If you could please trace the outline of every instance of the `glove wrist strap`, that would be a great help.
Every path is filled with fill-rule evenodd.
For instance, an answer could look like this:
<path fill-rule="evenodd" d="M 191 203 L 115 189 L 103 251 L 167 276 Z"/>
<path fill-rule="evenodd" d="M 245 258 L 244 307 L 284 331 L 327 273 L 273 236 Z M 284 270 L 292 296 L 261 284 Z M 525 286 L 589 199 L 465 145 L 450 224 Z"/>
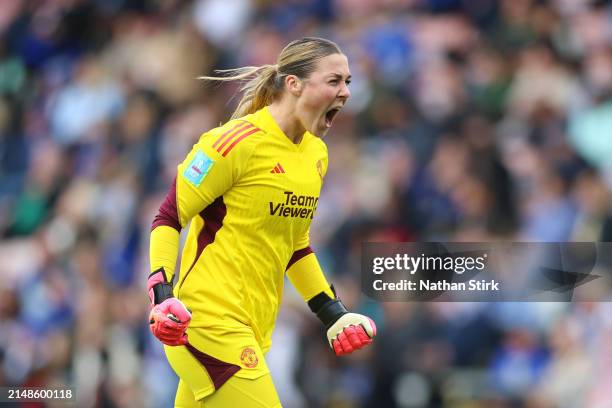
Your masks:
<path fill-rule="evenodd" d="M 168 281 L 165 271 L 163 267 L 161 267 L 152 272 L 149 276 L 148 281 L 148 287 L 149 295 L 151 302 L 155 305 L 162 303 L 166 299 L 173 297 L 173 288 L 171 282 Z"/>
<path fill-rule="evenodd" d="M 165 300 L 173 297 L 173 289 L 171 284 L 167 283 L 159 283 L 152 287 L 154 298 L 154 304 L 156 305 L 161 303 Z"/>
<path fill-rule="evenodd" d="M 317 317 L 321 320 L 324 325 L 327 330 L 343 315 L 348 313 L 348 311 L 341 301 L 339 299 L 335 299 L 325 304 L 323 308 L 317 313 Z"/>
<path fill-rule="evenodd" d="M 325 292 L 321 292 L 307 302 L 312 312 L 316 314 L 326 328 L 329 329 L 340 317 L 348 312 L 348 311 L 341 301 L 337 298 L 333 299 L 328 296 Z M 331 288 L 335 296 L 336 293 L 332 284 Z"/>

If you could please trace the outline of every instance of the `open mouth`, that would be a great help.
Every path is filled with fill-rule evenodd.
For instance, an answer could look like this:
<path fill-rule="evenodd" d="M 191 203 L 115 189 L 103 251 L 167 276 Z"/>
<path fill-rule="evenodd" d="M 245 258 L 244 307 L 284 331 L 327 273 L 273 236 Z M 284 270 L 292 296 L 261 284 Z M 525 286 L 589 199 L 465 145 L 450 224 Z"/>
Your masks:
<path fill-rule="evenodd" d="M 328 128 L 332 126 L 334 119 L 340 111 L 340 108 L 336 107 L 331 109 L 326 112 L 325 117 L 325 123 Z"/>

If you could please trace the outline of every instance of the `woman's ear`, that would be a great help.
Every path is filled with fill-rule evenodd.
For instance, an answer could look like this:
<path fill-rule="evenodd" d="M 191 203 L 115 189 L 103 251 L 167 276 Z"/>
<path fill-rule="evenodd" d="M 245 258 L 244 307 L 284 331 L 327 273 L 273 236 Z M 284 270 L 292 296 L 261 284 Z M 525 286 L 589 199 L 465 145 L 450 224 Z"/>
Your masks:
<path fill-rule="evenodd" d="M 297 97 L 301 95 L 302 90 L 303 86 L 303 81 L 298 78 L 297 76 L 293 75 L 287 75 L 285 78 L 285 86 L 288 92 Z"/>

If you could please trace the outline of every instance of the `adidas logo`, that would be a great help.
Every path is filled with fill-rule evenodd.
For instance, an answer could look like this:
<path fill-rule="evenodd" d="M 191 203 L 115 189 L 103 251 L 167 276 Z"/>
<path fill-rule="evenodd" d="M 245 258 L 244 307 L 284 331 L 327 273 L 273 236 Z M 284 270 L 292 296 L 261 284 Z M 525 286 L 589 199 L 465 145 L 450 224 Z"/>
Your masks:
<path fill-rule="evenodd" d="M 277 163 L 275 167 L 269 172 L 273 173 L 280 174 L 285 172 L 284 168 L 282 167 L 280 163 Z"/>

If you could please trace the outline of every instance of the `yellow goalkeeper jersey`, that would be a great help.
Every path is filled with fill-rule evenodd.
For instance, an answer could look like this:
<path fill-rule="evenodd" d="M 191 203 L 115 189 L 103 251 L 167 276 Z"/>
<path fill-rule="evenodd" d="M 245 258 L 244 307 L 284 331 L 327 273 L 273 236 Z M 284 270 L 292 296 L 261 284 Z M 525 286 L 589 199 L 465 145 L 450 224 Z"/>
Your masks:
<path fill-rule="evenodd" d="M 179 277 L 173 293 L 193 311 L 191 327 L 225 327 L 250 326 L 264 353 L 269 349 L 271 336 L 282 296 L 285 271 L 291 261 L 309 254 L 309 228 L 317 207 L 320 192 L 328 161 L 326 144 L 319 138 L 306 132 L 299 144 L 293 144 L 277 125 L 267 108 L 204 133 L 183 162 L 179 165 L 174 187 L 176 202 L 167 204 L 164 210 L 170 218 L 175 217 L 182 228 L 191 223 L 182 254 Z M 156 225 L 171 225 L 162 221 Z"/>

